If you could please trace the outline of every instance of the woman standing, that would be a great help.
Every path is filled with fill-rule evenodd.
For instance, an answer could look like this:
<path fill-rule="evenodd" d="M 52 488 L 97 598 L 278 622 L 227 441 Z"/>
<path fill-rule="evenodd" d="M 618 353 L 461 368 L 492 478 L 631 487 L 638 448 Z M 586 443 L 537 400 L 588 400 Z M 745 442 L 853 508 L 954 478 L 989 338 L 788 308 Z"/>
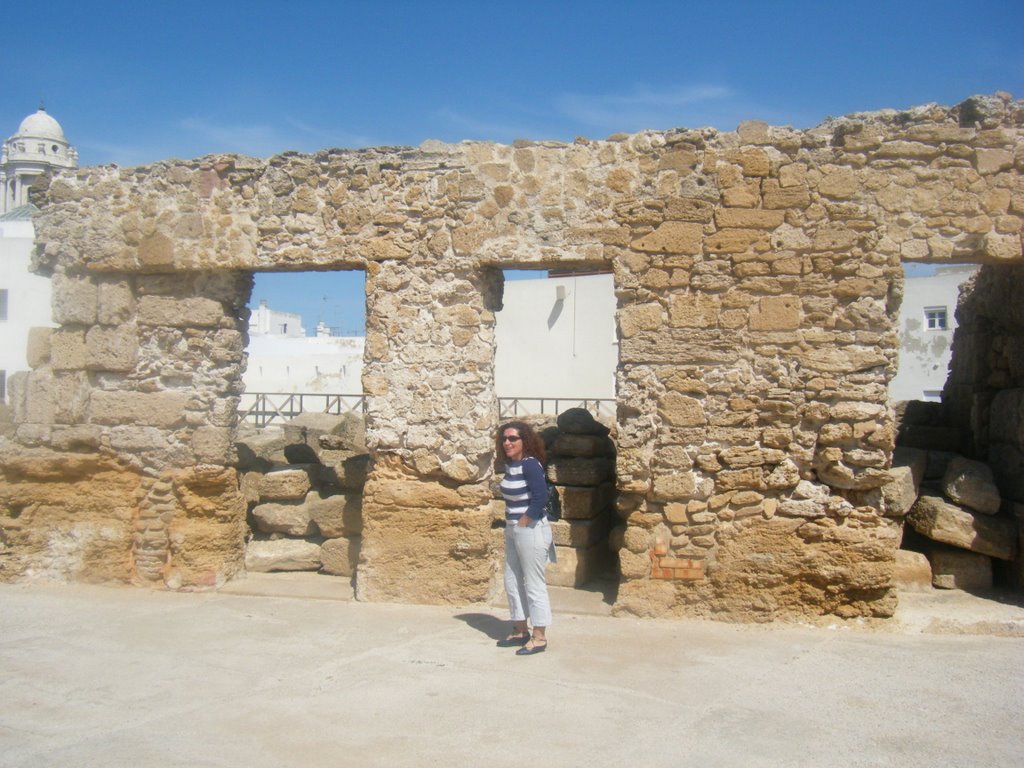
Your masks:
<path fill-rule="evenodd" d="M 514 420 L 500 427 L 496 437 L 498 456 L 504 457 L 505 475 L 499 486 L 506 503 L 505 552 L 504 581 L 513 625 L 511 634 L 496 643 L 500 647 L 519 647 L 516 655 L 531 655 L 545 651 L 547 646 L 546 631 L 551 622 L 551 610 L 544 569 L 549 560 L 554 561 L 551 527 L 545 513 L 548 491 L 543 464 L 545 458 L 544 443 L 530 425 Z M 527 618 L 533 622 L 533 632 L 528 631 Z"/>

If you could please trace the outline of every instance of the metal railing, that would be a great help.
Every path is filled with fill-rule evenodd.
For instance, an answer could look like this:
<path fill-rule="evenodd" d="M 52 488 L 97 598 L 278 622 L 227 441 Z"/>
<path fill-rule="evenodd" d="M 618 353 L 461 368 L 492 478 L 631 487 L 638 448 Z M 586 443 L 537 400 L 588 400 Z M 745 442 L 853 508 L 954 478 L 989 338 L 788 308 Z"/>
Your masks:
<path fill-rule="evenodd" d="M 346 413 L 363 413 L 366 408 L 366 397 L 361 394 L 282 393 L 244 393 L 241 397 L 239 408 L 239 420 L 249 422 L 260 428 L 264 427 L 278 419 L 283 423 L 303 413 L 312 412 L 339 415 Z"/>
<path fill-rule="evenodd" d="M 588 398 L 549 398 L 527 397 L 498 397 L 499 418 L 503 419 L 531 415 L 557 415 L 571 408 L 583 408 L 589 411 L 596 417 L 607 417 L 614 418 L 616 414 L 616 399 Z"/>
<path fill-rule="evenodd" d="M 281 393 L 244 393 L 241 397 L 239 407 L 240 420 L 261 428 L 277 420 L 281 423 L 288 421 L 303 413 L 311 412 L 339 415 L 347 413 L 364 413 L 367 405 L 364 394 Z M 571 408 L 583 408 L 589 411 L 596 417 L 614 418 L 616 414 L 616 403 L 615 399 L 587 398 L 498 397 L 499 418 L 504 419 L 532 415 L 557 415 Z"/>

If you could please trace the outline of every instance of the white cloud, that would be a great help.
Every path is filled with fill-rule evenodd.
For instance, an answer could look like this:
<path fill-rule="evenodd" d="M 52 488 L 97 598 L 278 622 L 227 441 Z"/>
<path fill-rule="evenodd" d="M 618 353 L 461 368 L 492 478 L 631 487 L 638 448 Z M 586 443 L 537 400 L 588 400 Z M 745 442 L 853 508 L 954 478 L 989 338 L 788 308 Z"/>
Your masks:
<path fill-rule="evenodd" d="M 632 131 L 644 129 L 663 129 L 679 126 L 700 127 L 707 124 L 722 127 L 716 123 L 725 113 L 738 113 L 742 108 L 734 91 L 727 86 L 710 84 L 657 88 L 641 84 L 624 93 L 587 94 L 567 93 L 558 98 L 557 107 L 564 116 L 586 127 L 610 131 Z"/>

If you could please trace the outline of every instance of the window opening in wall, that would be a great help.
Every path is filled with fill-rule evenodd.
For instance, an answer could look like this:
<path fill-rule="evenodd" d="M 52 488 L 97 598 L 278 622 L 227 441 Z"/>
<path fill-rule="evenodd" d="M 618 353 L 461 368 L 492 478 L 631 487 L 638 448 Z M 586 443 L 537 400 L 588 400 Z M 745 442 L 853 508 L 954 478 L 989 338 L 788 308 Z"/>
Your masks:
<path fill-rule="evenodd" d="M 240 407 L 243 419 L 255 426 L 279 425 L 301 413 L 312 411 L 338 414 L 350 411 L 362 413 L 362 366 L 365 335 L 365 274 L 362 270 L 342 271 L 256 274 L 250 304 L 248 359 L 243 381 L 245 389 Z"/>
<path fill-rule="evenodd" d="M 891 401 L 939 401 L 948 376 L 953 337 L 956 328 L 955 313 L 961 285 L 974 275 L 979 266 L 970 264 L 904 264 L 904 292 L 897 323 L 899 342 L 899 358 L 897 375 L 890 381 L 889 396 Z"/>
<path fill-rule="evenodd" d="M 926 307 L 924 311 L 925 319 L 925 326 L 927 330 L 948 330 L 947 307 L 944 306 L 940 307 Z"/>
<path fill-rule="evenodd" d="M 615 299 L 612 273 L 549 275 L 543 272 L 506 270 L 502 310 L 496 314 L 495 386 L 502 418 L 530 414 L 554 414 L 572 407 L 583 406 L 598 416 L 615 419 L 615 373 L 618 361 L 618 344 L 615 329 Z"/>

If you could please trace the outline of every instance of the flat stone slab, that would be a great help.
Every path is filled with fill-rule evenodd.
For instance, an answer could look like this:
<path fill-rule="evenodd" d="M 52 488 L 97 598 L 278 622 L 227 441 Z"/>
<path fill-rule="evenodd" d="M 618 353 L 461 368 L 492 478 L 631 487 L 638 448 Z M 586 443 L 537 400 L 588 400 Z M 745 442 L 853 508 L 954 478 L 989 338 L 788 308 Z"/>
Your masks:
<path fill-rule="evenodd" d="M 921 534 L 933 540 L 971 551 L 1006 560 L 1014 559 L 1016 551 L 1017 530 L 1014 521 L 1008 519 L 974 514 L 970 511 L 957 506 L 938 496 L 923 494 L 913 506 L 907 516 L 907 521 Z"/>

